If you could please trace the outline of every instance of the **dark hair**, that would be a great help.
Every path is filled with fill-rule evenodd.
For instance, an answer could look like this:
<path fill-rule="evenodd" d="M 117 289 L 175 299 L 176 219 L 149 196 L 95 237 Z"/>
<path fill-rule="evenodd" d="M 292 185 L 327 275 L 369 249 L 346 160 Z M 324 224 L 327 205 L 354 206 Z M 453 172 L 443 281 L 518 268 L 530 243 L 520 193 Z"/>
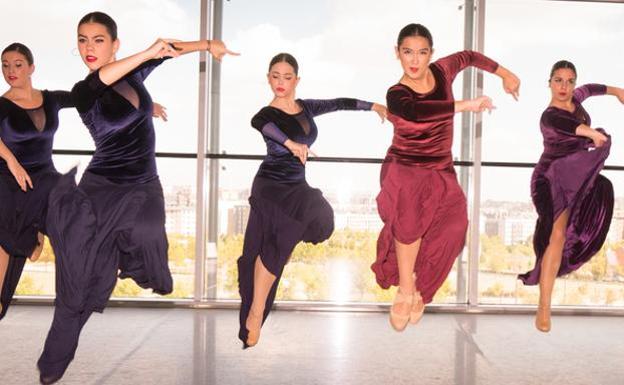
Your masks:
<path fill-rule="evenodd" d="M 294 56 L 288 53 L 279 53 L 272 58 L 269 65 L 269 72 L 273 65 L 274 65 L 281 62 L 285 62 L 292 66 L 294 70 L 295 75 L 298 75 L 298 71 L 299 67 L 297 61 Z"/>
<path fill-rule="evenodd" d="M 2 52 L 2 56 L 3 55 L 8 52 L 17 52 L 23 55 L 26 59 L 29 65 L 33 65 L 34 63 L 34 59 L 33 55 L 31 51 L 28 47 L 23 44 L 15 42 L 6 47 Z"/>
<path fill-rule="evenodd" d="M 573 63 L 569 61 L 565 60 L 560 60 L 554 64 L 551 70 L 549 79 L 551 79 L 554 74 L 556 70 L 563 69 L 567 69 L 565 68 L 572 70 L 574 73 L 575 77 L 577 76 L 577 72 L 575 67 Z"/>
<path fill-rule="evenodd" d="M 424 26 L 420 24 L 411 23 L 402 28 L 400 32 L 397 39 L 397 48 L 401 45 L 404 39 L 408 37 L 414 37 L 419 36 L 427 39 L 429 44 L 430 48 L 433 48 L 433 39 L 431 34 L 429 30 Z"/>
<path fill-rule="evenodd" d="M 82 18 L 79 22 L 78 27 L 84 24 L 89 23 L 96 23 L 101 24 L 106 27 L 107 31 L 111 37 L 113 41 L 117 40 L 117 25 L 113 18 L 106 14 L 105 13 L 96 11 L 89 13 Z"/>

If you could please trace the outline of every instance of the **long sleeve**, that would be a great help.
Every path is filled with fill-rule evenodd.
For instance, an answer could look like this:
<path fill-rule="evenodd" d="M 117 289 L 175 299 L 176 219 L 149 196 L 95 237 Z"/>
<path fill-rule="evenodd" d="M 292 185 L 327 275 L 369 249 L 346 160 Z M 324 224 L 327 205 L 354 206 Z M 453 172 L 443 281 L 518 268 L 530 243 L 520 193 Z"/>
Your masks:
<path fill-rule="evenodd" d="M 491 73 L 495 72 L 498 68 L 498 63 L 484 55 L 475 51 L 466 50 L 464 51 L 458 52 L 445 57 L 438 60 L 434 63 L 442 70 L 447 78 L 452 81 L 460 71 L 461 71 L 470 65 Z"/>
<path fill-rule="evenodd" d="M 58 104 L 60 108 L 74 108 L 75 104 L 73 100 L 72 101 L 71 93 L 67 91 L 51 91 L 51 93 Z"/>
<path fill-rule="evenodd" d="M 582 103 L 586 98 L 593 96 L 605 95 L 607 90 L 606 85 L 598 84 L 586 84 L 579 87 L 574 90 L 573 96 L 577 101 L 578 103 Z"/>
<path fill-rule="evenodd" d="M 281 144 L 283 144 L 288 138 L 286 134 L 280 130 L 278 126 L 271 121 L 263 126 L 261 130 L 262 135 L 271 139 Z"/>
<path fill-rule="evenodd" d="M 402 85 L 391 87 L 387 94 L 387 106 L 390 113 L 401 117 L 407 120 L 415 122 L 422 122 L 433 121 L 442 119 L 446 119 L 454 115 L 454 101 L 450 100 L 438 100 L 420 99 Z"/>
<path fill-rule="evenodd" d="M 91 73 L 83 80 L 75 84 L 71 92 L 71 98 L 78 111 L 81 113 L 87 112 L 94 104 L 100 95 L 105 91 L 108 86 L 102 82 L 99 76 L 99 70 Z"/>
<path fill-rule="evenodd" d="M 144 81 L 154 69 L 165 61 L 171 57 L 165 57 L 160 59 L 155 59 L 149 60 L 145 62 L 129 73 L 133 75 L 137 74 L 141 81 Z"/>
<path fill-rule="evenodd" d="M 337 98 L 335 99 L 308 99 L 302 100 L 302 102 L 311 115 L 313 117 L 327 113 L 342 110 L 371 110 L 373 103 L 351 98 Z"/>

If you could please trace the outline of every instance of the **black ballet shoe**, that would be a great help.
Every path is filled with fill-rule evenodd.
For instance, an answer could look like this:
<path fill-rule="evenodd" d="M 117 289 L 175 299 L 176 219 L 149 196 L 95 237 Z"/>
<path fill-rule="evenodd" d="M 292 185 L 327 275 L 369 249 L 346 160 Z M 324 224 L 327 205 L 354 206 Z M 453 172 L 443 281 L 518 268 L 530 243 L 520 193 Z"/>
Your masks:
<path fill-rule="evenodd" d="M 50 385 L 55 383 L 59 381 L 62 377 L 62 375 L 53 375 L 45 376 L 42 374 L 40 374 L 40 379 L 39 377 L 40 384 L 46 385 Z"/>

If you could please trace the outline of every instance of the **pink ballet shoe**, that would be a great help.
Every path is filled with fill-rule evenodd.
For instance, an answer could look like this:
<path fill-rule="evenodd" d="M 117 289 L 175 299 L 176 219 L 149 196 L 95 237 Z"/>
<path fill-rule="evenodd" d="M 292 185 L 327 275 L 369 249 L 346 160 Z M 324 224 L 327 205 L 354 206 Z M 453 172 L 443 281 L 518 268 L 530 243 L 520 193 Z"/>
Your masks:
<path fill-rule="evenodd" d="M 409 318 L 409 322 L 412 324 L 417 324 L 423 316 L 425 305 L 422 299 L 421 295 L 419 291 L 415 291 L 412 305 Z"/>
<path fill-rule="evenodd" d="M 411 309 L 413 302 L 414 294 L 406 295 L 402 294 L 399 288 L 397 292 L 394 300 L 390 310 L 390 318 L 389 318 L 391 326 L 397 331 L 399 332 L 403 331 L 406 327 L 410 319 Z M 406 314 L 398 313 L 394 311 L 395 305 L 399 304 L 404 303 L 408 304 L 410 311 Z"/>
<path fill-rule="evenodd" d="M 246 344 L 250 347 L 255 346 L 258 342 L 260 337 L 260 333 L 262 325 L 262 316 L 257 316 L 251 309 L 246 321 L 246 326 L 248 333 Z"/>
<path fill-rule="evenodd" d="M 536 315 L 535 322 L 535 326 L 538 330 L 542 332 L 547 333 L 551 330 L 551 326 L 550 307 L 546 306 L 539 305 Z"/>
<path fill-rule="evenodd" d="M 41 255 L 43 248 L 43 244 L 44 242 L 42 237 L 40 240 L 38 240 L 37 244 L 30 257 L 29 258 L 30 261 L 32 262 L 36 262 L 39 258 Z"/>

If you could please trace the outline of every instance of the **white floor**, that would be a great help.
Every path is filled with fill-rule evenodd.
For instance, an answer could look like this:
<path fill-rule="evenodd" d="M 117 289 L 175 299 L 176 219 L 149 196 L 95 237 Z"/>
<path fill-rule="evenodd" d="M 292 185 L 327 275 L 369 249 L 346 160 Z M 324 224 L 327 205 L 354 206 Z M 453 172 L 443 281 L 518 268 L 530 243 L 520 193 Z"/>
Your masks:
<path fill-rule="evenodd" d="M 276 311 L 268 318 L 259 346 L 243 351 L 237 337 L 238 313 L 229 310 L 148 309 L 109 308 L 103 315 L 95 314 L 85 328 L 76 357 L 60 384 L 242 384 L 288 384 L 429 385 L 438 384 L 477 385 L 533 385 L 561 384 L 624 385 L 624 317 L 559 316 L 553 318 L 553 331 L 546 335 L 533 330 L 531 316 L 426 314 L 419 325 L 397 334 L 390 328 L 385 313 L 319 313 Z M 52 317 L 52 307 L 14 306 L 0 325 L 0 385 L 37 384 L 38 374 L 35 365 Z"/>

